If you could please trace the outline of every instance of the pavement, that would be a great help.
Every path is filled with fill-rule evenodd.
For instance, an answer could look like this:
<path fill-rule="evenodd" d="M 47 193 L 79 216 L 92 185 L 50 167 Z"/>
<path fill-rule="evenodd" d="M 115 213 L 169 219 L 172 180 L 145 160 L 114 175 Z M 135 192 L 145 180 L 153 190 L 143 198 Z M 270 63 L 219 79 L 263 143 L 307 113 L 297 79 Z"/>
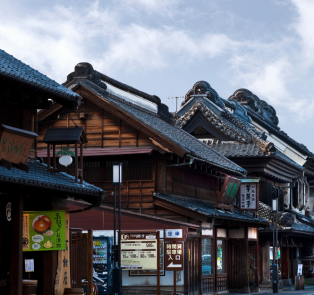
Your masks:
<path fill-rule="evenodd" d="M 291 294 L 310 295 L 314 295 L 314 286 L 310 285 L 311 286 L 303 286 L 306 288 L 303 290 L 294 291 L 294 286 L 284 286 L 284 288 L 279 290 L 280 291 L 276 294 L 285 295 Z M 260 293 L 228 293 L 230 294 L 239 295 L 258 294 L 268 295 L 273 294 L 272 289 L 268 288 L 261 288 Z"/>

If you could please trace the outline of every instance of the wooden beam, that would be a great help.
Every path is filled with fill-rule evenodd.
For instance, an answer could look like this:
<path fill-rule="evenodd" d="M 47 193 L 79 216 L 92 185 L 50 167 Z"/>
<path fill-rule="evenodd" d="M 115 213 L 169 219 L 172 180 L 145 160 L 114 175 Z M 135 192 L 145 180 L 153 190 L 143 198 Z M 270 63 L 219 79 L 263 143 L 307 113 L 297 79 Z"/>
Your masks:
<path fill-rule="evenodd" d="M 22 295 L 22 290 L 23 268 L 23 245 L 22 241 L 23 235 L 23 195 L 13 196 L 12 205 L 12 209 L 11 242 L 10 240 L 11 248 L 11 255 L 10 276 L 10 295 Z"/>
<path fill-rule="evenodd" d="M 88 283 L 87 294 L 93 294 L 93 230 L 89 229 L 88 231 L 87 238 L 87 279 Z"/>

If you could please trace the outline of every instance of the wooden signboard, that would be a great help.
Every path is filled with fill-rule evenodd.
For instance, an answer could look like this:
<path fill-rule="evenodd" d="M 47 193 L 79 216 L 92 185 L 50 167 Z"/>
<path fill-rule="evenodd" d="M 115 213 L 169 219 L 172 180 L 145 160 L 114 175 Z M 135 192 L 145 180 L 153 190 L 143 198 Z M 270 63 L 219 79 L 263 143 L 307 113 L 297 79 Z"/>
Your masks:
<path fill-rule="evenodd" d="M 240 192 L 239 209 L 242 210 L 247 210 L 245 211 L 254 210 L 252 211 L 258 210 L 259 206 L 259 183 L 257 182 L 242 182 L 240 188 Z"/>
<path fill-rule="evenodd" d="M 166 242 L 165 245 L 165 270 L 170 271 L 182 271 L 183 269 L 183 242 L 174 241 L 172 242 Z"/>
<path fill-rule="evenodd" d="M 217 199 L 217 202 L 227 204 L 232 204 L 234 201 L 240 186 L 241 182 L 241 180 L 230 176 L 226 176 L 221 192 Z"/>
<path fill-rule="evenodd" d="M 34 138 L 38 136 L 37 134 L 32 132 L 1 124 L 0 127 L 0 160 L 4 159 L 9 162 L 16 164 L 21 164 L 19 163 L 27 164 L 28 158 Z"/>

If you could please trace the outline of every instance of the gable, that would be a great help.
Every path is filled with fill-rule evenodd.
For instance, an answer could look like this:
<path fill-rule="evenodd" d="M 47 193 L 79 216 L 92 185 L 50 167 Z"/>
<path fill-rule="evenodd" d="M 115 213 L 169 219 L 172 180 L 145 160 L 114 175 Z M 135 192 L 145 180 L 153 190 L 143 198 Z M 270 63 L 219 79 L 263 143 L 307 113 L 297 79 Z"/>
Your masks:
<path fill-rule="evenodd" d="M 229 141 L 233 140 L 223 132 L 213 126 L 203 115 L 200 111 L 197 111 L 194 115 L 182 129 L 193 135 L 198 138 L 216 138 L 220 140 Z M 200 129 L 201 126 L 203 132 L 206 131 L 206 133 L 201 133 L 197 134 L 197 130 L 195 133 L 195 130 Z"/>
<path fill-rule="evenodd" d="M 104 148 L 109 147 L 150 147 L 151 141 L 147 135 L 113 114 L 107 111 L 105 107 L 101 108 L 89 100 L 88 98 L 84 97 L 83 102 L 77 110 L 78 111 L 66 114 L 63 109 L 58 109 L 52 114 L 40 122 L 38 131 L 39 135 L 38 142 L 38 148 L 46 148 L 47 146 L 42 140 L 48 128 L 61 128 L 74 127 L 76 125 L 84 128 L 88 142 L 85 145 L 85 147 L 100 147 Z M 59 116 L 59 119 L 55 119 Z"/>

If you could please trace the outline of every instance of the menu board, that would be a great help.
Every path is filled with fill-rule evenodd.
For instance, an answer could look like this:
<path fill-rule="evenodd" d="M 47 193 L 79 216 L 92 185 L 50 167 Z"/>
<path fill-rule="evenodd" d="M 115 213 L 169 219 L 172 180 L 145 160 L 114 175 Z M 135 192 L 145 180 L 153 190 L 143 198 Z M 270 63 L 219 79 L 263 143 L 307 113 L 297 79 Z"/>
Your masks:
<path fill-rule="evenodd" d="M 246 183 L 246 182 L 241 184 L 240 191 L 240 210 L 258 210 L 258 184 L 256 183 Z"/>
<path fill-rule="evenodd" d="M 125 233 L 121 234 L 121 268 L 129 270 L 157 270 L 157 246 L 158 242 L 156 232 L 154 233 Z"/>
<path fill-rule="evenodd" d="M 23 251 L 41 251 L 62 250 L 66 250 L 66 232 L 65 211 L 33 211 L 29 212 L 23 212 Z"/>

